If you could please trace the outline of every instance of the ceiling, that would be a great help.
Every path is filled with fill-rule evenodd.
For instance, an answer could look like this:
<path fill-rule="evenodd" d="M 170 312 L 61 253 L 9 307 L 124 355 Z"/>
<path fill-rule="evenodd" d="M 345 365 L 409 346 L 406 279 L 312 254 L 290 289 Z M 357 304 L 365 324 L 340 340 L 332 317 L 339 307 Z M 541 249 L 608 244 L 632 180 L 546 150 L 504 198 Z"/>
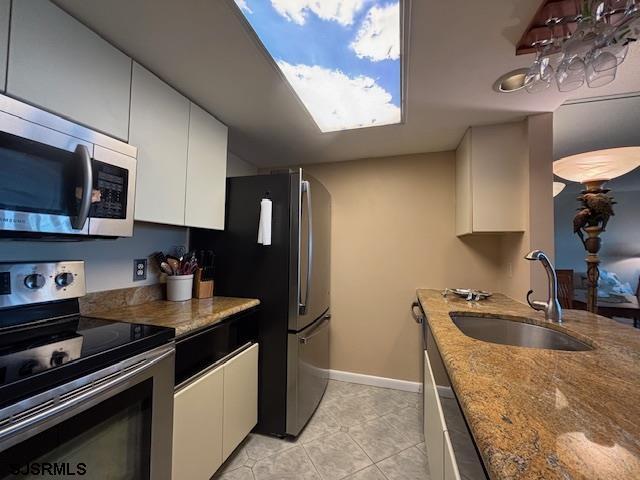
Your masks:
<path fill-rule="evenodd" d="M 232 0 L 53 0 L 60 6 L 230 126 L 230 150 L 258 166 L 279 166 L 448 150 L 454 149 L 468 126 L 519 120 L 532 113 L 553 111 L 566 100 L 640 91 L 640 47 L 634 44 L 614 83 L 596 90 L 583 88 L 570 94 L 561 94 L 554 89 L 533 96 L 523 91 L 510 94 L 496 94 L 491 88 L 497 77 L 510 70 L 528 65 L 533 59 L 531 55 L 515 56 L 515 46 L 539 4 L 539 0 L 490 0 L 471 2 L 467 0 L 412 0 L 407 58 L 406 120 L 403 124 L 331 133 L 321 133 L 271 59 L 265 52 Z"/>

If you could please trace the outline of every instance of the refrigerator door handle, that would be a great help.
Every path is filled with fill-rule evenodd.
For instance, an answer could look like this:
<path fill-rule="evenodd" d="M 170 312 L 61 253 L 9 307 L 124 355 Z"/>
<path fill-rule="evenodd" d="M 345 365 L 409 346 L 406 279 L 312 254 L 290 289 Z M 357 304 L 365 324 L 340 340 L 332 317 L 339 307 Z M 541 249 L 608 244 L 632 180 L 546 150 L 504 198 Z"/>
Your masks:
<path fill-rule="evenodd" d="M 301 183 L 302 191 L 306 197 L 307 219 L 308 226 L 307 245 L 307 259 L 306 286 L 304 300 L 302 298 L 302 290 L 300 287 L 299 312 L 300 315 L 305 315 L 307 310 L 309 295 L 311 288 L 313 256 L 313 229 L 312 210 L 310 185 L 309 181 L 303 180 Z"/>

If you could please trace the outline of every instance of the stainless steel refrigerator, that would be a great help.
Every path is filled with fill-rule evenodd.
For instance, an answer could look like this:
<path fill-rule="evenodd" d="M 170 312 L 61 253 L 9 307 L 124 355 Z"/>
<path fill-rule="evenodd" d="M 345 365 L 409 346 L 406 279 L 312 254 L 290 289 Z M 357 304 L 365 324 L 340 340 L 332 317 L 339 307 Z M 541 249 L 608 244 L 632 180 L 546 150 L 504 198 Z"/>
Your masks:
<path fill-rule="evenodd" d="M 254 297 L 261 300 L 259 327 L 260 334 L 259 421 L 256 430 L 262 433 L 297 436 L 309 420 L 320 401 L 327 385 L 329 361 L 331 199 L 327 189 L 319 182 L 299 169 L 278 174 L 231 178 L 227 182 L 225 232 L 194 230 L 191 235 L 191 247 L 195 249 L 214 249 L 216 255 L 215 274 L 216 295 Z M 260 202 L 265 197 L 272 201 L 271 246 L 257 243 L 260 212 Z"/>

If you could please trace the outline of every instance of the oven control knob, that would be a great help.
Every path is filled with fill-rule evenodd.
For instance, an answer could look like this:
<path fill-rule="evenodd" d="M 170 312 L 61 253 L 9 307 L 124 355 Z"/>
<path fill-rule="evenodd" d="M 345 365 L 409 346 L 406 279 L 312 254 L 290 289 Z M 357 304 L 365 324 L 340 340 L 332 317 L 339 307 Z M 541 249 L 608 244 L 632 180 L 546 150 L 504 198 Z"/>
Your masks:
<path fill-rule="evenodd" d="M 50 361 L 50 365 L 53 367 L 62 365 L 67 357 L 69 356 L 67 352 L 61 351 L 54 351 L 52 354 Z"/>
<path fill-rule="evenodd" d="M 64 287 L 68 286 L 73 283 L 74 279 L 74 277 L 72 273 L 64 272 L 66 273 L 61 273 L 57 275 L 56 274 L 55 281 L 56 285 L 60 287 Z"/>
<path fill-rule="evenodd" d="M 39 289 L 43 287 L 45 283 L 45 277 L 40 274 L 35 273 L 26 276 L 24 280 L 25 286 L 29 289 Z"/>

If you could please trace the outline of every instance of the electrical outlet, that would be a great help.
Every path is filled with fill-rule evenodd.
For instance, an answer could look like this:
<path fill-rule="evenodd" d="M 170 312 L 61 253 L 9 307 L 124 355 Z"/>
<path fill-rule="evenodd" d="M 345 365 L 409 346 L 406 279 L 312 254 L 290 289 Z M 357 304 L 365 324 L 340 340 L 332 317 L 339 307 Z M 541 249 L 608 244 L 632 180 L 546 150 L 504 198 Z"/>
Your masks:
<path fill-rule="evenodd" d="M 146 259 L 136 259 L 132 262 L 134 262 L 133 277 L 133 281 L 141 281 L 147 279 L 147 264 L 148 260 Z"/>

